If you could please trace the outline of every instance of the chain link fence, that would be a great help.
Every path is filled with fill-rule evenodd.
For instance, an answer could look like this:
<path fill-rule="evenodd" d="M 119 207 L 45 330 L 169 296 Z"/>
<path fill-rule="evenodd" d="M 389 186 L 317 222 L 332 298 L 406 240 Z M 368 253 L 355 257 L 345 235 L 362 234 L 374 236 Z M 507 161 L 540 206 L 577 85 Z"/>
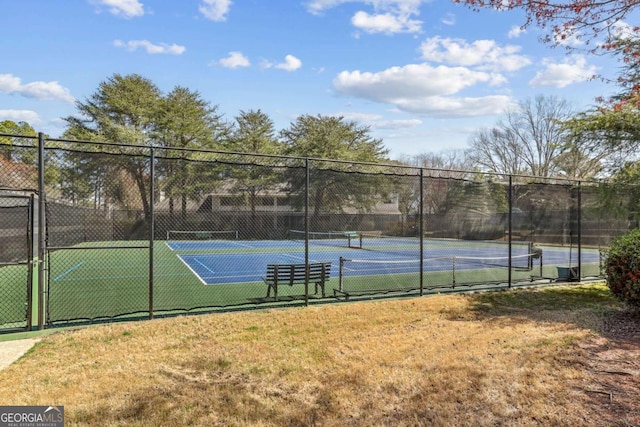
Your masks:
<path fill-rule="evenodd" d="M 602 277 L 602 258 L 612 239 L 638 226 L 638 188 L 631 186 L 513 176 L 330 160 L 47 139 L 40 138 L 0 137 L 0 237 L 0 329 L 38 322 L 49 325 L 268 305 L 307 304 L 311 301 L 411 294 L 417 295 L 461 289 L 486 289 Z M 39 218 L 47 228 L 38 228 Z"/>

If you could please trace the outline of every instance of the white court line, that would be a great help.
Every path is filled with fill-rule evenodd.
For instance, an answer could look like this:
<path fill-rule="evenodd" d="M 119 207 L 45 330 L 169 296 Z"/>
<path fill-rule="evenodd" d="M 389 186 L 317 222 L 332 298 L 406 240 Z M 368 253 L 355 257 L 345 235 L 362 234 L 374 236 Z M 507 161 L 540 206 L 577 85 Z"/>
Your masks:
<path fill-rule="evenodd" d="M 183 257 L 183 255 L 178 255 L 178 257 L 185 265 L 200 281 L 202 283 L 207 286 L 212 285 L 216 285 L 216 283 L 207 283 L 206 279 L 220 279 L 235 278 L 252 277 L 252 275 L 229 275 L 223 276 L 217 275 L 215 271 L 211 270 L 207 265 L 198 260 L 198 257 L 206 257 L 219 256 L 217 255 L 185 255 L 188 256 L 194 257 L 193 262 L 197 263 L 213 275 L 200 276 Z M 305 257 L 289 254 L 278 254 L 281 256 L 291 258 L 297 261 L 304 261 Z M 246 254 L 230 254 L 236 256 L 246 256 Z M 310 259 L 310 262 L 322 262 L 311 259 Z"/>
<path fill-rule="evenodd" d="M 215 274 L 215 271 L 211 270 L 208 266 L 199 261 L 196 257 L 194 260 L 194 261 L 199 264 L 208 271 L 213 274 Z"/>
<path fill-rule="evenodd" d="M 280 254 L 286 257 L 288 257 L 298 260 L 303 260 L 306 258 L 299 256 L 298 256 L 287 254 Z"/>
<path fill-rule="evenodd" d="M 240 243 L 232 241 L 228 241 L 232 244 L 236 246 L 253 249 L 258 248 L 256 246 L 244 243 Z"/>
<path fill-rule="evenodd" d="M 258 248 L 256 246 L 244 243 L 240 243 L 233 241 L 229 241 L 225 240 L 224 242 L 227 242 L 238 247 L 240 247 L 252 249 Z M 174 248 L 171 243 L 167 242 L 165 242 L 165 244 L 170 250 L 175 252 L 177 249 Z M 216 248 L 199 248 L 202 249 L 218 249 Z"/>
<path fill-rule="evenodd" d="M 79 268 L 80 267 L 86 262 L 82 261 L 81 261 L 54 278 L 53 281 L 57 281 L 61 279 Z"/>
<path fill-rule="evenodd" d="M 205 285 L 207 285 L 206 281 L 197 273 L 196 273 L 190 265 L 183 259 L 181 255 L 178 255 L 178 257 L 193 274 Z"/>

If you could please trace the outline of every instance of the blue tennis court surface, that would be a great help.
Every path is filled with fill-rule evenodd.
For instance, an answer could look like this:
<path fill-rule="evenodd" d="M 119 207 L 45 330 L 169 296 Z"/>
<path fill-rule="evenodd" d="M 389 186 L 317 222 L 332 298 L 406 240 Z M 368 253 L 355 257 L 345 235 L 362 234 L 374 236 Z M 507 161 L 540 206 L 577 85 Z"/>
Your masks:
<path fill-rule="evenodd" d="M 232 240 L 212 241 L 179 241 L 167 242 L 168 246 L 203 284 L 210 285 L 261 281 L 268 264 L 305 263 L 304 242 L 281 240 L 248 241 Z M 371 239 L 365 248 L 352 248 L 333 242 L 310 242 L 309 262 L 332 262 L 331 277 L 338 277 L 341 257 L 358 261 L 347 265 L 343 272 L 343 276 L 359 276 L 389 274 L 416 274 L 420 271 L 419 254 L 419 241 L 415 239 L 389 241 Z M 508 246 L 503 243 L 465 244 L 458 241 L 425 241 L 423 271 L 450 271 L 454 262 L 457 270 L 507 267 Z M 572 254 L 568 248 L 544 248 L 543 259 L 545 265 L 565 265 L 578 263 L 575 249 Z M 513 245 L 512 250 L 512 267 L 524 268 L 529 261 L 527 255 L 530 248 L 524 245 Z M 599 253 L 594 250 L 582 250 L 582 263 L 599 263 Z"/>

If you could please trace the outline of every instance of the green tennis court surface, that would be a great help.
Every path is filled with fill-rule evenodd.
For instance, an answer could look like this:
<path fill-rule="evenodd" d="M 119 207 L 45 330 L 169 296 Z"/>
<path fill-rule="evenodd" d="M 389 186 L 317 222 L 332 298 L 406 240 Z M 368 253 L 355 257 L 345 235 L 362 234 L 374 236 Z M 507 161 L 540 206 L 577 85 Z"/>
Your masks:
<path fill-rule="evenodd" d="M 237 306 L 265 301 L 267 287 L 262 281 L 268 263 L 303 263 L 305 259 L 304 242 L 287 240 L 242 241 L 222 240 L 155 242 L 152 279 L 154 312 Z M 53 251 L 49 254 L 47 275 L 48 283 L 47 320 L 51 322 L 108 318 L 148 312 L 150 304 L 149 249 L 143 247 L 149 242 L 94 242 L 89 245 Z M 420 246 L 418 239 L 371 239 L 362 241 L 362 247 L 352 247 L 344 240 L 320 239 L 309 244 L 309 262 L 330 261 L 333 266 L 330 280 L 327 284 L 327 298 L 333 297 L 333 289 L 357 290 L 374 288 L 391 291 L 418 288 L 420 281 Z M 505 282 L 508 277 L 507 246 L 502 242 L 468 242 L 449 240 L 428 240 L 424 245 L 423 281 L 425 288 L 449 287 L 453 284 Z M 529 247 L 525 244 L 512 246 L 512 279 L 525 281 L 540 273 L 538 264 L 530 265 Z M 0 280 L 5 294 L 11 288 L 13 297 L 26 301 L 22 266 L 0 268 Z M 576 254 L 565 248 L 544 247 L 544 275 L 554 277 L 556 266 L 577 262 Z M 597 250 L 582 250 L 583 275 L 598 274 L 599 256 Z M 305 288 L 282 286 L 279 293 L 280 297 L 299 295 Z M 13 321 L 24 319 L 24 311 L 18 310 L 11 315 Z"/>

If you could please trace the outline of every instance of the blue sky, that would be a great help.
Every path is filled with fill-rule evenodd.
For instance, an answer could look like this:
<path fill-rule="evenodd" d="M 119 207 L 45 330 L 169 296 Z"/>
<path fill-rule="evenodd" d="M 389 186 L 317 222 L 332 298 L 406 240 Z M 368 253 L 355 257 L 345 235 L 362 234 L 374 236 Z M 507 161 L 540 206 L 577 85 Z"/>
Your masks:
<path fill-rule="evenodd" d="M 466 148 L 469 135 L 480 128 L 493 126 L 505 109 L 517 102 L 540 95 L 553 95 L 568 101 L 579 111 L 594 105 L 594 97 L 611 94 L 616 88 L 589 78 L 598 72 L 614 76 L 618 66 L 609 58 L 592 56 L 540 43 L 541 29 L 519 30 L 524 18 L 521 12 L 473 11 L 447 0 L 5 0 L 0 18 L 0 120 L 28 121 L 36 129 L 57 138 L 64 130 L 63 117 L 76 114 L 75 101 L 85 101 L 101 83 L 115 73 L 126 74 L 137 73 L 153 81 L 165 94 L 178 84 L 198 92 L 231 121 L 241 110 L 260 109 L 273 119 L 277 130 L 285 128 L 301 114 L 341 115 L 371 128 L 372 135 L 383 140 L 392 157 Z"/>

